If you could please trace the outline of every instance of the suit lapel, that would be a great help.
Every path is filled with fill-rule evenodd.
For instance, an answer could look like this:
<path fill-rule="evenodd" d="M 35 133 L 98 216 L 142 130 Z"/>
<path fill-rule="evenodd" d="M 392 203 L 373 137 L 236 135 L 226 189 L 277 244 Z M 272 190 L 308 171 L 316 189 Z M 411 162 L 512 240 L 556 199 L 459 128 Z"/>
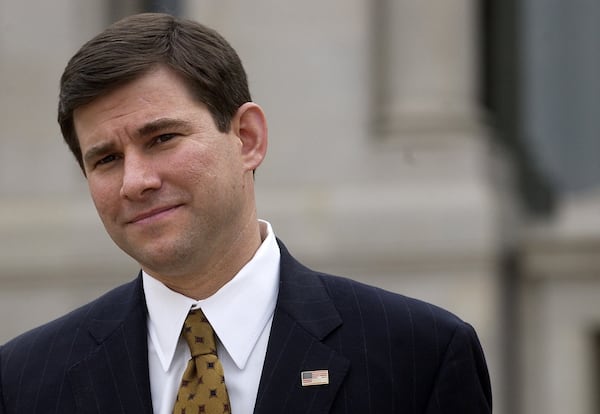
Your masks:
<path fill-rule="evenodd" d="M 70 369 L 68 374 L 73 388 L 78 409 L 82 413 L 152 413 L 147 355 L 146 311 L 140 277 L 134 283 L 127 285 L 116 294 L 114 299 L 94 310 L 94 315 L 88 325 L 88 331 L 98 344 L 97 348 L 84 359 Z"/>
<path fill-rule="evenodd" d="M 329 334 L 342 324 L 342 320 L 318 277 L 293 259 L 280 242 L 281 254 L 280 289 L 265 361 L 254 412 L 258 414 L 290 412 L 313 413 L 327 413 L 330 408 L 349 368 L 349 361 L 334 350 L 322 342 Z M 328 370 L 329 384 L 303 387 L 301 383 L 301 371 Z"/>

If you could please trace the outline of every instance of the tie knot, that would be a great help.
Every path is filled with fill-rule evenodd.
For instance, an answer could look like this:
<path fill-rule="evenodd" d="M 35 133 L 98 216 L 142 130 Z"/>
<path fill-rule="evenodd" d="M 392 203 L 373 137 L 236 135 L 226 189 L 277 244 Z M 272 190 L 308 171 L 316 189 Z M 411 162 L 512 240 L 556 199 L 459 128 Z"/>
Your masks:
<path fill-rule="evenodd" d="M 215 335 L 212 327 L 200 309 L 190 311 L 184 323 L 182 333 L 187 342 L 191 352 L 192 357 L 196 357 L 200 355 L 209 354 L 216 354 L 216 350 Z"/>

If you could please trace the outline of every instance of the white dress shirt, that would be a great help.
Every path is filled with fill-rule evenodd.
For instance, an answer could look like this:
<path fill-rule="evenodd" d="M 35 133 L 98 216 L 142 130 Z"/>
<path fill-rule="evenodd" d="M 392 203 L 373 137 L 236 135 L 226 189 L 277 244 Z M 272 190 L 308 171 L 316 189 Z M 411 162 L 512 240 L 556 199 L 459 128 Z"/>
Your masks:
<path fill-rule="evenodd" d="M 143 271 L 143 283 L 148 312 L 148 354 L 151 391 L 154 414 L 171 414 L 184 370 L 190 358 L 190 351 L 185 341 L 180 335 L 185 320 L 190 308 L 201 308 L 217 335 L 217 350 L 224 369 L 225 379 L 233 414 L 249 414 L 253 412 L 256 399 L 278 292 L 280 252 L 271 225 L 267 222 L 261 221 L 263 241 L 253 258 L 243 267 L 235 277 L 209 298 L 197 301 L 171 290 Z"/>

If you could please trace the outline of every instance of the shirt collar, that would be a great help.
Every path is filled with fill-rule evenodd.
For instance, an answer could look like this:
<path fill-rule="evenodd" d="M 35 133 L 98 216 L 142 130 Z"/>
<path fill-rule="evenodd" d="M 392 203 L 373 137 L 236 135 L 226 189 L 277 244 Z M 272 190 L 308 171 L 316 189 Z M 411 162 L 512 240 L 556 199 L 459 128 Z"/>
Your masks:
<path fill-rule="evenodd" d="M 144 293 L 148 310 L 148 332 L 164 370 L 168 371 L 171 365 L 184 321 L 191 307 L 200 307 L 211 324 L 220 341 L 239 369 L 244 368 L 253 349 L 263 330 L 272 317 L 275 308 L 278 291 L 280 252 L 271 225 L 265 221 L 261 221 L 261 228 L 266 228 L 266 236 L 252 259 L 225 285 L 209 298 L 197 301 L 171 290 L 154 278 L 143 272 Z"/>

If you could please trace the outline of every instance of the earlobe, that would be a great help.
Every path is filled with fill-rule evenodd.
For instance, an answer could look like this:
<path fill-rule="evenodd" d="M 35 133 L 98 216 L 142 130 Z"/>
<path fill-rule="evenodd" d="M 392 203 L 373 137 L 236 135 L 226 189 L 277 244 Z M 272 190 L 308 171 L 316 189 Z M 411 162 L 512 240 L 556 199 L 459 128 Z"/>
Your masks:
<path fill-rule="evenodd" d="M 233 126 L 236 134 L 242 142 L 241 155 L 249 171 L 255 170 L 262 162 L 266 154 L 268 139 L 268 129 L 265 115 L 261 107 L 253 102 L 247 102 L 238 108 Z"/>

